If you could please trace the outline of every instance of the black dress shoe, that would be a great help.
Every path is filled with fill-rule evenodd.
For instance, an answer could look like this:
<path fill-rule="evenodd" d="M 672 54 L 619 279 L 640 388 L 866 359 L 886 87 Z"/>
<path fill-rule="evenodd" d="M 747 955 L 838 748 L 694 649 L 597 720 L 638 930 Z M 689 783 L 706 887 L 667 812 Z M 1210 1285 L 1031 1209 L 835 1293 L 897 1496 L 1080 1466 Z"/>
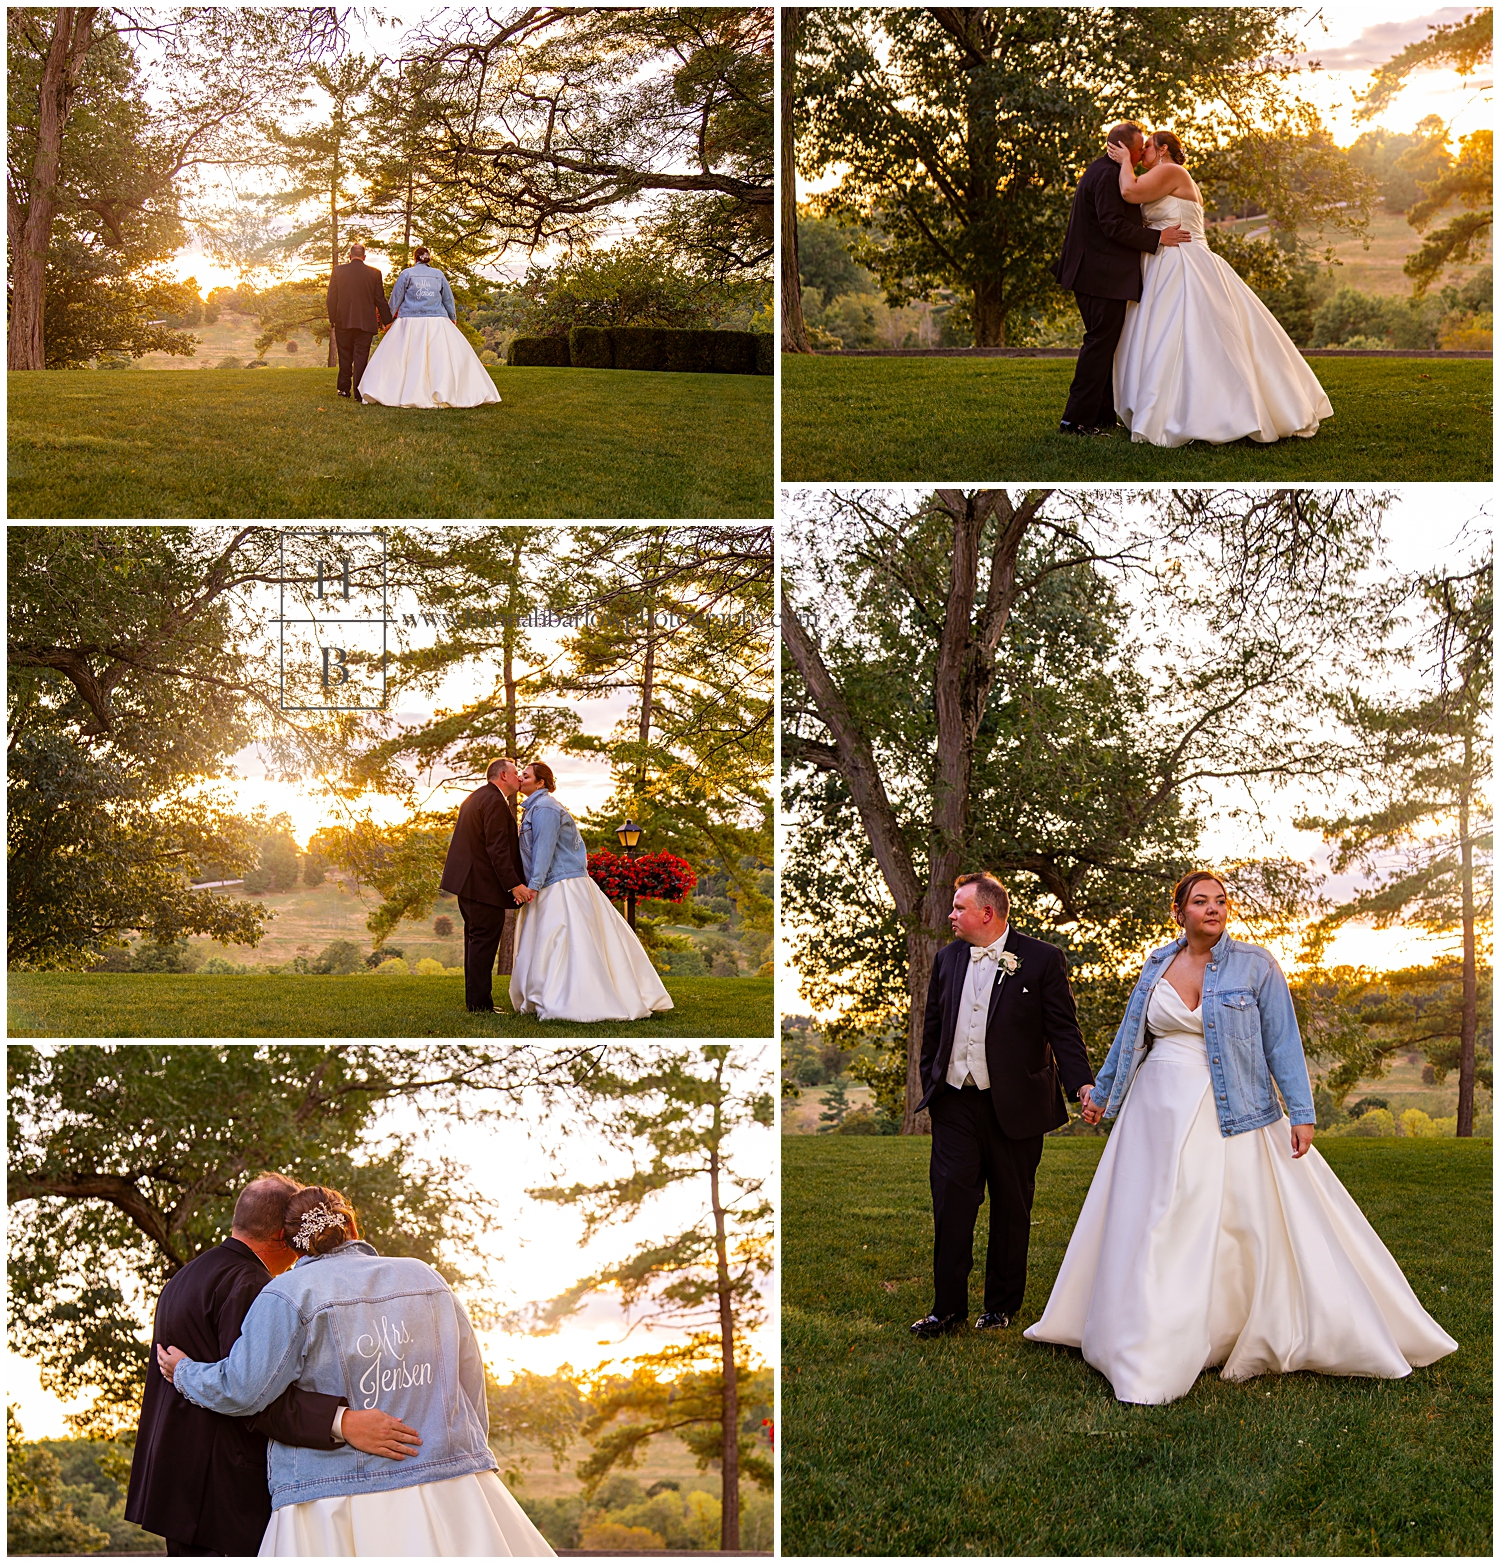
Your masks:
<path fill-rule="evenodd" d="M 346 399 L 350 397 L 350 392 L 345 390 L 338 390 L 337 395 Z"/>
<path fill-rule="evenodd" d="M 999 1311 L 986 1311 L 978 1317 L 975 1323 L 975 1330 L 993 1330 L 1007 1328 L 1011 1322 L 1009 1315 Z"/>
<path fill-rule="evenodd" d="M 1097 435 L 1104 432 L 1094 426 L 1077 423 L 1072 423 L 1066 420 L 1060 420 L 1059 427 L 1059 433 L 1076 435 L 1088 437 Z"/>
<path fill-rule="evenodd" d="M 913 1323 L 910 1329 L 912 1334 L 920 1338 L 927 1339 L 938 1337 L 960 1328 L 966 1321 L 966 1316 L 955 1314 L 940 1317 L 934 1314 L 930 1314 Z"/>
<path fill-rule="evenodd" d="M 471 1006 L 467 1007 L 469 1013 L 478 1014 L 492 1014 L 497 1013 L 494 1006 L 475 1007 Z"/>

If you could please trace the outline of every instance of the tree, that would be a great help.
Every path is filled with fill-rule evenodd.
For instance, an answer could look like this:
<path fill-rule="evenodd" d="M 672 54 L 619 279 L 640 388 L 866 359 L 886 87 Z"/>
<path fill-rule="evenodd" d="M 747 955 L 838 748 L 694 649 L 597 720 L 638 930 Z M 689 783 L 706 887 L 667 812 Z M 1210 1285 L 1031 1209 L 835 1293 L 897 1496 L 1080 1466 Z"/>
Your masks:
<path fill-rule="evenodd" d="M 780 165 L 779 192 L 781 207 L 781 230 L 782 350 L 805 353 L 811 351 L 802 312 L 796 180 L 797 49 L 806 24 L 808 7 L 781 7 Z"/>
<path fill-rule="evenodd" d="M 819 1115 L 820 1133 L 837 1132 L 850 1110 L 848 1098 L 848 1078 L 842 1074 L 835 1077 L 824 1096 L 824 1110 Z"/>
<path fill-rule="evenodd" d="M 524 1088 L 572 1088 L 595 1068 L 597 1050 L 457 1047 L 278 1046 L 73 1046 L 52 1050 L 13 1046 L 8 1052 L 11 1341 L 40 1364 L 44 1384 L 65 1398 L 92 1389 L 96 1402 L 72 1419 L 79 1432 L 101 1434 L 133 1420 L 148 1364 L 141 1311 L 180 1267 L 226 1235 L 237 1191 L 262 1167 L 342 1189 L 359 1211 L 361 1230 L 383 1252 L 422 1257 L 453 1281 L 463 1280 L 441 1251 L 446 1240 L 463 1240 L 483 1224 L 482 1211 L 451 1165 L 425 1166 L 414 1160 L 414 1138 L 397 1136 L 376 1152 L 363 1142 L 381 1104 L 403 1099 L 423 1110 L 482 1112 L 513 1105 Z"/>
<path fill-rule="evenodd" d="M 254 831 L 201 783 L 223 777 L 230 757 L 254 737 L 292 775 L 341 765 L 348 723 L 311 723 L 280 710 L 276 645 L 267 635 L 259 589 L 280 582 L 282 540 L 272 528 L 18 527 L 8 531 L 10 959 L 29 966 L 89 965 L 131 928 L 148 928 L 160 942 L 190 931 L 251 944 L 259 937 L 259 917 L 239 899 L 188 887 L 208 864 L 239 872 L 255 864 Z M 287 540 L 288 569 L 294 579 L 311 575 L 316 538 Z"/>
<path fill-rule="evenodd" d="M 616 1462 L 632 1466 L 645 1438 L 679 1428 L 702 1465 L 718 1458 L 722 1475 L 722 1549 L 739 1548 L 739 1484 L 742 1468 L 769 1482 L 769 1469 L 741 1461 L 739 1392 L 747 1369 L 741 1359 L 740 1334 L 764 1317 L 761 1283 L 772 1267 L 772 1209 L 762 1179 L 736 1173 L 730 1141 L 741 1130 L 774 1126 L 775 1109 L 768 1076 L 757 1058 L 718 1043 L 676 1054 L 620 1052 L 589 1082 L 611 1142 L 633 1159 L 629 1175 L 601 1183 L 531 1190 L 532 1197 L 582 1209 L 587 1239 L 612 1222 L 630 1220 L 653 1194 L 684 1183 L 702 1190 L 708 1208 L 702 1217 L 673 1235 L 644 1242 L 630 1258 L 582 1280 L 540 1313 L 544 1329 L 579 1309 L 589 1294 L 603 1287 L 616 1288 L 626 1309 L 691 1330 L 688 1345 L 650 1356 L 642 1381 L 601 1408 L 597 1432 L 619 1412 L 639 1411 L 647 1420 L 598 1445 L 586 1470 L 596 1481 Z M 678 1419 L 680 1394 L 701 1394 L 703 1381 L 694 1377 L 664 1401 L 658 1371 L 670 1363 L 681 1369 L 700 1359 L 712 1343 L 718 1366 L 717 1438 L 693 1432 L 707 1420 L 700 1415 Z"/>
<path fill-rule="evenodd" d="M 315 62 L 309 66 L 309 75 L 330 101 L 327 119 L 290 133 L 271 121 L 263 124 L 262 131 L 294 183 L 277 197 L 284 206 L 294 209 L 313 208 L 313 217 L 284 237 L 280 247 L 295 259 L 321 265 L 326 258 L 330 271 L 342 261 L 341 224 L 361 210 L 352 190 L 361 154 L 361 102 L 380 69 L 380 61 L 367 62 L 362 55 L 349 55 L 331 67 Z M 327 321 L 320 289 L 301 296 L 301 309 L 263 323 L 271 340 L 301 325 Z M 328 367 L 337 365 L 336 344 L 329 333 Z M 308 100 L 298 100 L 292 108 L 308 108 Z"/>
<path fill-rule="evenodd" d="M 1320 830 L 1334 849 L 1331 867 L 1339 874 L 1357 866 L 1374 882 L 1330 913 L 1323 923 L 1327 931 L 1350 919 L 1367 919 L 1379 927 L 1406 924 L 1438 932 L 1460 931 L 1462 943 L 1462 1015 L 1459 1048 L 1458 1135 L 1473 1135 L 1479 932 L 1489 932 L 1493 914 L 1488 874 L 1493 838 L 1484 803 L 1484 785 L 1491 774 L 1488 736 L 1492 697 L 1493 566 L 1486 556 L 1465 573 L 1431 572 L 1417 583 L 1424 618 L 1418 643 L 1408 655 L 1424 657 L 1424 687 L 1414 695 L 1372 695 L 1355 688 L 1339 693 L 1334 708 L 1359 740 L 1365 810 L 1298 821 L 1300 827 Z M 1391 854 L 1400 855 L 1397 867 L 1387 867 Z"/>
<path fill-rule="evenodd" d="M 110 1539 L 105 1532 L 79 1519 L 70 1503 L 62 1502 L 61 1469 L 57 1457 L 43 1446 L 25 1444 L 15 1404 L 7 1405 L 7 1550 L 10 1555 L 69 1554 L 94 1553 L 108 1546 Z"/>
<path fill-rule="evenodd" d="M 643 826 L 643 843 L 702 865 L 714 859 L 724 866 L 745 921 L 754 927 L 767 920 L 771 906 L 757 882 L 772 860 L 769 772 L 772 759 L 772 668 L 768 630 L 773 601 L 774 559 L 771 528 L 756 525 L 688 528 L 581 527 L 573 535 L 555 601 L 561 615 L 577 626 L 566 642 L 568 669 L 557 674 L 558 689 L 583 696 L 629 698 L 630 710 L 609 737 L 578 735 L 567 747 L 607 758 L 614 774 L 614 793 L 581 824 L 596 843 L 614 846 L 614 827 L 628 815 Z"/>
<path fill-rule="evenodd" d="M 1235 778 L 1251 785 L 1325 773 L 1337 753 L 1308 715 L 1332 668 L 1386 622 L 1388 604 L 1356 580 L 1376 536 L 1384 499 L 1361 494 L 1199 492 L 1162 496 L 1144 530 L 1086 494 L 940 490 L 906 508 L 875 495 L 832 496 L 801 516 L 784 576 L 782 635 L 795 677 L 784 680 L 786 805 L 797 821 L 783 879 L 792 919 L 808 926 L 797 956 L 814 971 L 815 1001 L 844 998 L 857 1025 L 879 1029 L 904 994 L 908 1060 L 904 1133 L 920 1132 L 918 1067 L 927 987 L 957 873 L 981 865 L 1009 874 L 1019 910 L 1075 954 L 1109 1010 L 1126 963 L 1162 926 L 1153 905 L 1190 854 L 1197 832 L 1187 807 L 1197 788 Z M 1153 649 L 1117 639 L 1122 613 L 1101 572 L 1143 565 L 1152 559 L 1134 621 Z"/>
<path fill-rule="evenodd" d="M 416 36 L 414 58 L 445 70 L 441 117 L 450 202 L 486 228 L 500 254 L 514 245 L 529 252 L 550 243 L 587 247 L 617 219 L 619 208 L 653 194 L 666 200 L 653 214 L 687 251 L 715 260 L 726 271 L 764 271 L 772 255 L 772 11 L 765 7 L 671 7 L 619 12 L 533 7 L 507 12 L 447 13 Z"/>
<path fill-rule="evenodd" d="M 42 369 L 46 364 L 45 329 L 47 274 L 57 220 L 91 210 L 117 247 L 128 250 L 126 225 L 176 213 L 175 181 L 194 168 L 234 162 L 243 156 L 242 134 L 256 110 L 282 97 L 306 63 L 343 46 L 341 14 L 332 8 L 242 10 L 219 7 L 185 8 L 171 15 L 98 8 L 14 9 L 8 10 L 11 77 L 8 159 L 8 229 L 11 240 L 9 364 L 12 369 Z M 130 47 L 150 42 L 157 54 L 154 82 L 169 106 L 152 116 L 148 141 L 137 122 L 134 146 L 150 147 L 147 157 L 128 155 L 132 143 L 116 134 L 91 147 L 71 134 L 75 112 L 91 101 L 86 86 L 101 59 L 127 60 Z M 139 95 L 119 106 L 131 117 L 139 106 Z M 115 77 L 133 93 L 133 75 Z M 113 112 L 100 98 L 101 124 Z M 94 156 L 107 144 L 110 156 Z"/>
<path fill-rule="evenodd" d="M 1388 106 L 1404 88 L 1411 73 L 1418 69 L 1452 68 L 1461 78 L 1466 78 L 1492 59 L 1493 7 L 1482 7 L 1466 16 L 1460 23 L 1429 24 L 1428 37 L 1407 46 L 1373 74 L 1361 104 L 1359 118 L 1372 118 Z"/>
<path fill-rule="evenodd" d="M 1287 29 L 1286 11 L 1268 7 L 1161 9 L 863 7 L 824 10 L 797 67 L 803 117 L 796 140 L 804 174 L 843 170 L 839 184 L 814 203 L 822 213 L 862 227 L 853 255 L 877 275 L 892 307 L 948 287 L 962 291 L 977 345 L 1005 345 L 1066 305 L 1049 271 L 1061 248 L 1073 189 L 1113 120 L 1174 125 L 1188 147 L 1195 176 L 1218 205 L 1255 202 L 1283 229 L 1363 226 L 1368 209 L 1369 187 L 1330 140 L 1315 111 L 1287 88 L 1301 47 Z"/>

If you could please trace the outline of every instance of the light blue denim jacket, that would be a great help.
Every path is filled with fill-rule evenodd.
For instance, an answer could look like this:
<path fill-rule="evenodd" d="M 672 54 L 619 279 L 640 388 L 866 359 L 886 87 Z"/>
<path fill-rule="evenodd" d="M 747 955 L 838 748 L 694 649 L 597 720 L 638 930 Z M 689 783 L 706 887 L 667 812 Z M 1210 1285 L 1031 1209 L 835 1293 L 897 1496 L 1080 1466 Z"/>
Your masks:
<path fill-rule="evenodd" d="M 1233 939 L 1226 933 L 1213 948 L 1204 975 L 1201 1010 L 1210 1073 L 1221 1133 L 1227 1137 L 1275 1123 L 1283 1116 L 1271 1082 L 1280 1088 L 1291 1123 L 1315 1123 L 1309 1078 L 1289 986 L 1275 959 L 1262 947 Z M 1092 1100 L 1102 1104 L 1104 1118 L 1117 1116 L 1141 1053 L 1149 996 L 1186 940 L 1181 937 L 1148 956 L 1122 1022 L 1094 1086 Z"/>
<path fill-rule="evenodd" d="M 193 1403 L 230 1416 L 246 1416 L 268 1405 L 294 1380 L 309 1390 L 346 1397 L 351 1408 L 380 1408 L 416 1428 L 424 1443 L 402 1461 L 365 1454 L 346 1444 L 328 1452 L 269 1443 L 268 1470 L 273 1509 L 322 1497 L 391 1490 L 496 1468 L 497 1462 L 487 1443 L 488 1419 L 482 1360 L 469 1318 L 440 1275 L 420 1259 L 381 1257 L 367 1242 L 354 1239 L 325 1255 L 304 1257 L 261 1291 L 246 1315 L 240 1336 L 228 1357 L 215 1363 L 180 1362 L 173 1385 Z"/>
<path fill-rule="evenodd" d="M 519 831 L 519 844 L 523 869 L 528 887 L 537 891 L 562 880 L 587 876 L 587 851 L 573 818 L 547 789 L 539 789 L 524 800 L 522 821 Z"/>
<path fill-rule="evenodd" d="M 444 314 L 456 324 L 456 308 L 449 283 L 442 273 L 424 262 L 401 271 L 392 292 L 390 306 L 393 314 L 399 313 L 407 317 L 436 317 Z"/>

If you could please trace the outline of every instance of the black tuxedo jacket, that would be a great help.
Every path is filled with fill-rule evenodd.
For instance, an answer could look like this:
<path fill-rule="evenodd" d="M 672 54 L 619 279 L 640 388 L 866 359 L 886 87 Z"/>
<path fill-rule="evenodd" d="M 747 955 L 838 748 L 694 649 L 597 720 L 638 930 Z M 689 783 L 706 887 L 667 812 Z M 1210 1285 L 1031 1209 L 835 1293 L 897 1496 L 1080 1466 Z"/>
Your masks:
<path fill-rule="evenodd" d="M 1005 948 L 1021 962 L 1014 976 L 997 971 L 990 999 L 985 1049 L 994 1111 L 1003 1133 L 1017 1139 L 1041 1135 L 1068 1122 L 1063 1089 L 1071 1096 L 1093 1081 L 1061 952 L 1055 947 L 1010 928 Z M 967 981 L 971 946 L 956 939 L 937 953 L 928 989 L 920 1066 L 924 1093 L 917 1109 L 924 1108 L 947 1076 L 959 1008 Z"/>
<path fill-rule="evenodd" d="M 124 1516 L 154 1534 L 228 1555 L 256 1555 L 271 1515 L 267 1467 L 267 1439 L 314 1449 L 334 1450 L 332 1420 L 345 1398 L 302 1390 L 295 1384 L 253 1418 L 233 1418 L 199 1407 L 180 1395 L 158 1371 L 155 1346 L 178 1346 L 195 1361 L 213 1362 L 227 1356 L 240 1335 L 245 1313 L 272 1277 L 250 1247 L 233 1238 L 197 1256 L 168 1281 L 157 1303 L 146 1384 Z"/>
<path fill-rule="evenodd" d="M 394 320 L 385 294 L 381 272 L 363 262 L 350 261 L 332 268 L 327 294 L 327 312 L 330 323 L 336 328 L 346 328 L 374 332 L 383 324 L 388 325 Z"/>
<path fill-rule="evenodd" d="M 1142 209 L 1125 201 L 1119 190 L 1119 167 L 1106 155 L 1102 155 L 1086 169 L 1073 199 L 1062 253 L 1051 269 L 1059 284 L 1075 293 L 1140 302 L 1142 291 L 1140 252 L 1155 253 L 1160 246 L 1160 231 L 1146 227 Z"/>
<path fill-rule="evenodd" d="M 512 811 L 500 789 L 487 782 L 463 801 L 440 881 L 442 889 L 475 902 L 508 908 L 516 905 L 510 888 L 524 883 L 518 840 L 518 828 Z"/>

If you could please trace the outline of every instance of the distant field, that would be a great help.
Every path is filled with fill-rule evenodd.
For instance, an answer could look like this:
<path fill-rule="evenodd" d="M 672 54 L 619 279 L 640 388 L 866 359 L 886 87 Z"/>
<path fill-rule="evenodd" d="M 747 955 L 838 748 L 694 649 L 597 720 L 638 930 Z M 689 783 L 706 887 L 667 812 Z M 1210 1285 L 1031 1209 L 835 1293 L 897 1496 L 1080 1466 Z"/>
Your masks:
<path fill-rule="evenodd" d="M 1354 288 L 1369 293 L 1410 297 L 1412 282 L 1401 270 L 1407 257 L 1422 246 L 1423 236 L 1410 226 L 1404 214 L 1396 214 L 1377 209 L 1370 223 L 1370 246 L 1366 250 L 1358 239 L 1347 239 L 1333 247 L 1339 264 L 1333 270 L 1334 286 Z M 1449 267 L 1438 285 L 1459 285 L 1472 277 L 1482 268 L 1478 265 Z M 1436 226 L 1456 212 L 1456 207 L 1434 221 Z M 1241 224 L 1241 228 L 1251 228 L 1254 224 Z"/>

